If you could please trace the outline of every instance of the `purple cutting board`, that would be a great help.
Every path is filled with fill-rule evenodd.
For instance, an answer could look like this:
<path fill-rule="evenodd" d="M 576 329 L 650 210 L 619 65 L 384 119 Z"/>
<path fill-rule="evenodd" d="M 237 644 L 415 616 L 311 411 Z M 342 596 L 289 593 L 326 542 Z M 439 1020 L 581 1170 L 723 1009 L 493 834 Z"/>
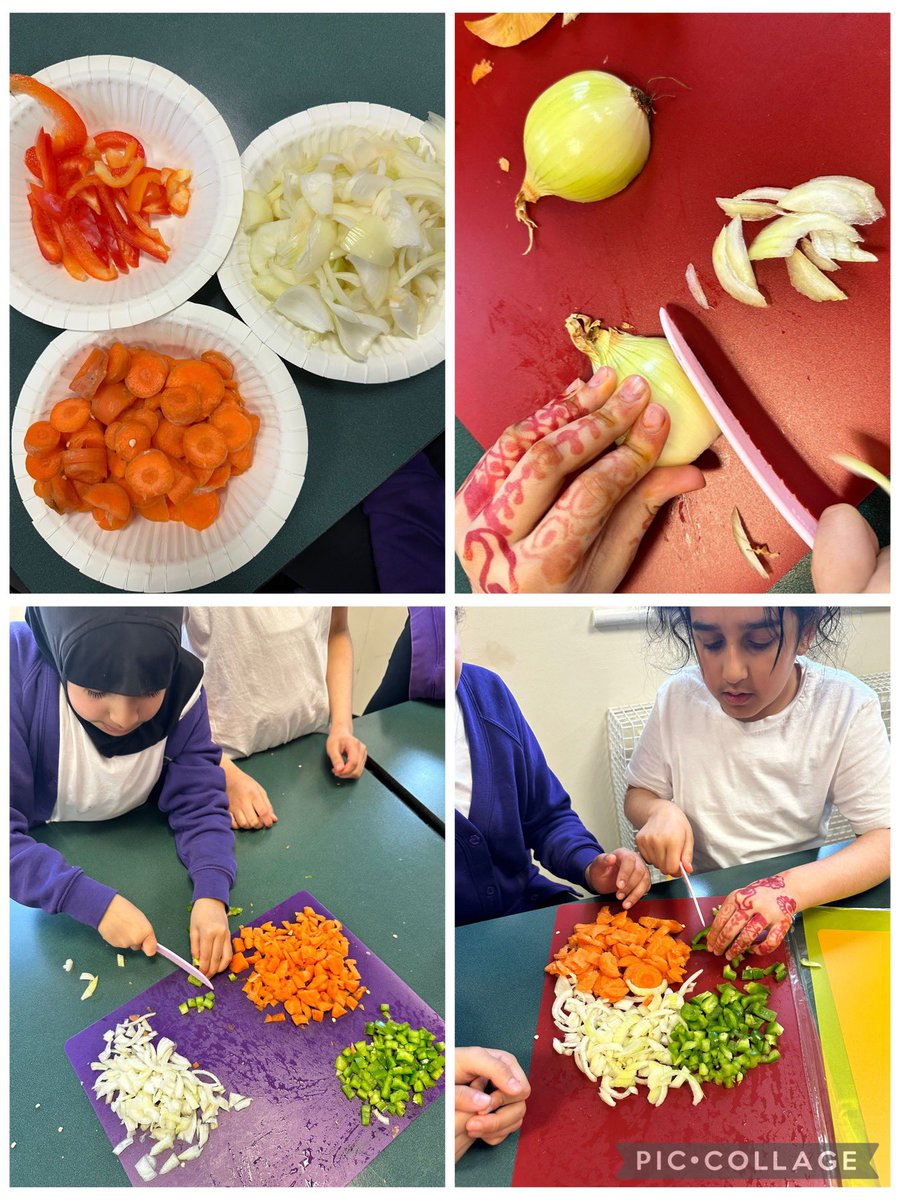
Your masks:
<path fill-rule="evenodd" d="M 392 1117 L 388 1127 L 374 1120 L 369 1128 L 359 1125 L 359 1101 L 348 1101 L 340 1091 L 334 1069 L 335 1056 L 352 1041 L 363 1039 L 365 1022 L 378 1016 L 378 1005 L 388 1002 L 392 1018 L 434 1031 L 438 1040 L 444 1040 L 444 1024 L 437 1014 L 345 927 L 352 956 L 370 993 L 355 1012 L 306 1027 L 295 1027 L 290 1021 L 268 1024 L 242 991 L 242 979 L 230 983 L 225 973 L 215 979 L 216 1005 L 213 1011 L 180 1015 L 177 1005 L 195 991 L 179 969 L 67 1041 L 65 1050 L 113 1146 L 125 1137 L 123 1124 L 92 1091 L 97 1074 L 90 1066 L 104 1048 L 103 1033 L 131 1015 L 153 1011 L 150 1023 L 160 1037 L 171 1037 L 180 1053 L 218 1076 L 225 1089 L 253 1097 L 253 1103 L 241 1112 L 223 1112 L 200 1157 L 145 1185 L 133 1168 L 153 1143 L 148 1135 L 134 1141 L 119 1158 L 133 1186 L 343 1186 L 353 1179 L 443 1091 L 443 1082 L 425 1092 L 423 1109 L 410 1104 L 405 1118 Z M 308 892 L 300 892 L 252 922 L 291 920 L 306 904 L 329 918 L 333 915 Z M 165 1151 L 157 1160 L 160 1167 L 169 1155 Z"/>

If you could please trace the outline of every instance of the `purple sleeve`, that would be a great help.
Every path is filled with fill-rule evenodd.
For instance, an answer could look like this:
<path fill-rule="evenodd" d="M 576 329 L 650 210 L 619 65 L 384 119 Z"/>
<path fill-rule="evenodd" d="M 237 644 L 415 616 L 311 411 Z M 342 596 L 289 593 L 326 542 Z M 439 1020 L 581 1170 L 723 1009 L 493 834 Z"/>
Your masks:
<path fill-rule="evenodd" d="M 29 672 L 23 661 L 29 649 L 22 639 L 11 641 L 10 684 L 10 896 L 21 904 L 53 913 L 65 913 L 84 924 L 96 928 L 117 891 L 88 877 L 80 867 L 71 866 L 58 850 L 34 840 L 28 832 L 35 819 L 34 765 L 28 745 L 46 732 L 41 726 L 41 713 L 35 709 L 35 697 L 40 693 L 33 670 Z M 55 739 L 58 755 L 58 730 Z"/>
<path fill-rule="evenodd" d="M 444 607 L 416 607 L 410 606 L 409 611 L 410 618 L 411 660 L 409 698 L 436 700 L 443 704 L 445 697 L 445 628 Z"/>
<path fill-rule="evenodd" d="M 234 839 L 228 807 L 224 773 L 220 766 L 221 750 L 211 739 L 205 689 L 198 700 L 183 717 L 169 738 L 166 747 L 166 768 L 158 805 L 166 815 L 174 835 L 179 857 L 187 869 L 193 884 L 193 899 L 208 898 L 220 900 L 227 906 L 236 874 Z"/>
<path fill-rule="evenodd" d="M 520 798 L 523 827 L 527 843 L 541 863 L 555 875 L 580 886 L 585 886 L 585 870 L 597 855 L 602 853 L 602 848 L 572 808 L 570 797 L 548 765 L 535 736 L 518 709 L 519 729 L 526 760 L 528 777 L 527 794 Z"/>

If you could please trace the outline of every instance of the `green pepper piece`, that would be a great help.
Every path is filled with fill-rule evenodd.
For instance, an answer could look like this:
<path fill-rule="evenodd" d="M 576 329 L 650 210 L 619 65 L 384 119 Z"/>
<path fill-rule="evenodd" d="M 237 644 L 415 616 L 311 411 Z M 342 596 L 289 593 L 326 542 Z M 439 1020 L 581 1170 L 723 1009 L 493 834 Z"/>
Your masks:
<path fill-rule="evenodd" d="M 363 1126 L 369 1126 L 371 1119 L 371 1104 L 362 1104 L 360 1112 L 360 1121 Z"/>
<path fill-rule="evenodd" d="M 723 968 L 723 976 L 726 980 L 733 981 L 737 979 L 737 974 L 733 967 L 727 964 Z"/>

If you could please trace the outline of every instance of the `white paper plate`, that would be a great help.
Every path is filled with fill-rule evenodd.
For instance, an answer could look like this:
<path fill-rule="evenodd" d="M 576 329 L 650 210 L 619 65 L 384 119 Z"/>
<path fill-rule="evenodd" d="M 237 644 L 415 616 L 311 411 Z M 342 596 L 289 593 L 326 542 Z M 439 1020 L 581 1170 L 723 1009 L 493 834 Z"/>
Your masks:
<path fill-rule="evenodd" d="M 286 367 L 241 321 L 214 308 L 188 303 L 166 316 L 129 329 L 110 332 L 108 340 L 149 347 L 174 356 L 198 355 L 205 350 L 217 350 L 231 358 L 246 406 L 262 418 L 252 467 L 229 482 L 221 496 L 220 514 L 210 528 L 199 533 L 178 522 L 158 523 L 135 517 L 122 531 L 101 531 L 90 513 L 57 514 L 33 493 L 33 481 L 25 471 L 24 435 L 31 422 L 46 418 L 53 404 L 70 393 L 66 385 L 97 338 L 90 333 L 63 332 L 47 347 L 28 376 L 19 397 L 12 424 L 12 465 L 20 495 L 37 531 L 60 556 L 84 574 L 111 587 L 142 592 L 175 592 L 203 586 L 227 575 L 249 562 L 279 532 L 295 503 L 304 480 L 308 451 L 307 427 L 301 399 Z"/>
<path fill-rule="evenodd" d="M 112 282 L 72 279 L 61 265 L 48 264 L 41 256 L 31 226 L 26 184 L 32 179 L 22 159 L 41 125 L 52 126 L 52 119 L 34 100 L 21 96 L 12 100 L 10 135 L 11 304 L 22 313 L 48 325 L 77 330 L 123 329 L 172 311 L 202 287 L 222 265 L 239 223 L 242 204 L 240 161 L 234 140 L 218 111 L 198 90 L 165 68 L 142 60 L 117 56 L 92 56 L 68 60 L 40 71 L 35 77 L 58 91 L 77 108 L 90 134 L 118 128 L 138 136 L 146 150 L 150 166 L 190 169 L 192 195 L 188 215 L 153 221 L 173 251 L 165 264 L 142 254 L 140 266 Z"/>
<path fill-rule="evenodd" d="M 307 345 L 302 330 L 273 309 L 252 284 L 248 235 L 239 229 L 218 278 L 224 292 L 235 309 L 266 345 L 293 364 L 322 377 L 359 383 L 382 383 L 411 377 L 435 366 L 446 358 L 442 299 L 438 324 L 419 339 L 382 335 L 374 345 L 365 364 L 353 361 L 340 350 L 335 337 L 333 349 Z M 257 137 L 240 156 L 245 188 L 267 192 L 282 169 L 286 155 L 308 144 L 313 152 L 326 153 L 329 132 L 350 126 L 364 128 L 382 134 L 395 131 L 409 137 L 418 135 L 424 123 L 411 115 L 386 106 L 360 101 L 317 106 L 276 123 Z"/>

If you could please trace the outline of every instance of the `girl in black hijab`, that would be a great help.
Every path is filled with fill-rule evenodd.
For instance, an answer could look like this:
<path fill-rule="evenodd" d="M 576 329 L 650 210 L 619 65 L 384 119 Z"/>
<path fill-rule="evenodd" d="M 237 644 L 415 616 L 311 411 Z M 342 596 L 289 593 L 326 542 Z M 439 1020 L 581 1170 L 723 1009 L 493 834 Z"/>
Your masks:
<path fill-rule="evenodd" d="M 230 958 L 227 906 L 236 868 L 219 749 L 211 740 L 200 662 L 180 645 L 182 608 L 91 607 L 79 608 L 41 607 L 26 610 L 27 627 L 13 624 L 11 648 L 11 893 L 19 902 L 70 915 L 96 928 L 110 945 L 156 951 L 156 940 L 150 920 L 124 897 L 69 865 L 58 852 L 33 840 L 27 830 L 46 821 L 110 819 L 141 805 L 158 787 L 158 802 L 174 831 L 177 850 L 192 879 L 191 949 L 205 975 L 224 969 Z"/>

